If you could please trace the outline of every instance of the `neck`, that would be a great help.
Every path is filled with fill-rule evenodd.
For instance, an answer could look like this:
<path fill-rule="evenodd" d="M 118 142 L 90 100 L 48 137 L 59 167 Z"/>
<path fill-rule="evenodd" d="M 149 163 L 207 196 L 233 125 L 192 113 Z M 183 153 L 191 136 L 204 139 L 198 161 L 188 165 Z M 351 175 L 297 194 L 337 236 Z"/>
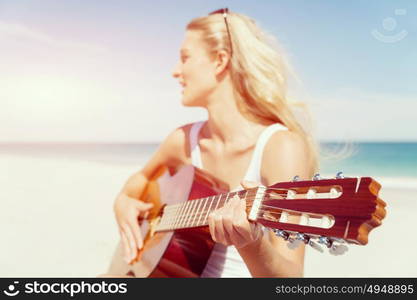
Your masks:
<path fill-rule="evenodd" d="M 207 103 L 209 103 L 206 108 L 208 112 L 208 120 L 201 132 L 202 137 L 209 139 L 220 145 L 247 145 L 249 141 L 254 141 L 264 126 L 258 123 L 251 121 L 242 114 L 238 107 L 237 102 L 238 100 L 233 90 L 230 80 L 224 80 L 209 97 Z"/>

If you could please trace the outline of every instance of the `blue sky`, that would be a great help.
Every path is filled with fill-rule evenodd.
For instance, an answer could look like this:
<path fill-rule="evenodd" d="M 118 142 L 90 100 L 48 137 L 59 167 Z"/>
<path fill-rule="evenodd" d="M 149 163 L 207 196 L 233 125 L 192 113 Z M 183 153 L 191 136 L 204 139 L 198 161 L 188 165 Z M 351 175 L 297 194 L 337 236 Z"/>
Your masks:
<path fill-rule="evenodd" d="M 209 1 L 10 1 L 0 0 L 0 47 L 2 54 L 0 61 L 0 102 L 4 108 L 0 113 L 4 125 L 0 131 L 0 141 L 160 141 L 173 127 L 207 117 L 203 110 L 180 107 L 180 86 L 170 75 L 178 56 L 178 50 L 183 37 L 185 24 L 192 18 L 225 6 L 254 18 L 262 28 L 276 36 L 286 50 L 302 83 L 294 86 L 293 96 L 308 103 L 316 120 L 317 137 L 323 140 L 417 140 L 415 113 L 417 107 L 417 1 L 306 1 Z M 151 132 L 141 128 L 155 128 Z"/>

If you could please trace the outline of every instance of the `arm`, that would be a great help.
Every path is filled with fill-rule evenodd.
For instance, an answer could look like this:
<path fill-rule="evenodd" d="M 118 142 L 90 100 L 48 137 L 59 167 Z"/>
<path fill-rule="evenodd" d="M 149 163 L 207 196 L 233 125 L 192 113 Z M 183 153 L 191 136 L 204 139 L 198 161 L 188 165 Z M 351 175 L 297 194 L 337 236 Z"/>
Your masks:
<path fill-rule="evenodd" d="M 223 207 L 220 212 L 216 212 L 211 221 L 212 235 L 218 241 L 230 245 L 235 245 L 251 273 L 255 277 L 301 277 L 303 274 L 305 245 L 302 245 L 294 250 L 289 249 L 286 244 L 287 242 L 277 237 L 270 231 L 263 235 L 259 234 L 260 227 L 248 222 L 243 201 L 236 200 L 231 202 Z M 289 181 L 297 174 L 302 178 L 308 178 L 311 172 L 307 162 L 308 161 L 304 142 L 297 136 L 293 133 L 286 131 L 280 131 L 272 136 L 265 148 L 263 156 L 262 169 L 262 175 L 263 183 L 268 186 L 278 182 Z M 243 184 L 245 188 L 254 187 L 247 184 Z"/>
<path fill-rule="evenodd" d="M 140 200 L 143 191 L 150 179 L 163 167 L 176 168 L 184 161 L 185 151 L 185 131 L 188 130 L 189 125 L 185 125 L 170 133 L 167 138 L 163 141 L 154 154 L 144 167 L 139 171 L 130 176 L 116 198 L 113 208 L 115 215 L 118 224 L 124 251 L 125 260 L 128 262 L 135 258 L 137 254 L 137 248 L 141 249 L 143 245 L 142 237 L 137 219 L 140 214 L 150 209 L 153 206 Z"/>

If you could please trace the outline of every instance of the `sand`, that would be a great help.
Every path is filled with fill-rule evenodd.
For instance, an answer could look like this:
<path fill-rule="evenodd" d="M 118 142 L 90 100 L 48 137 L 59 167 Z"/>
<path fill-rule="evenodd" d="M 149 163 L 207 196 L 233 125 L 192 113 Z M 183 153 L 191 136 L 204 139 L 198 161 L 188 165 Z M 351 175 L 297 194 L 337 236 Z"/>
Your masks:
<path fill-rule="evenodd" d="M 0 277 L 94 277 L 106 270 L 118 240 L 118 233 L 112 210 L 113 201 L 129 175 L 138 170 L 139 166 L 132 166 L 83 161 L 72 159 L 21 156 L 0 154 L 0 234 L 1 238 L 0 263 Z M 413 257 L 417 252 L 417 243 L 414 232 L 414 216 L 417 206 L 416 196 L 417 184 L 412 179 L 401 185 L 403 181 L 382 178 L 378 180 L 383 184 L 380 195 L 388 204 L 388 213 L 383 225 L 371 232 L 368 246 L 352 246 L 344 256 L 333 256 L 327 253 L 320 253 L 311 248 L 306 252 L 305 276 L 310 277 L 417 277 L 417 260 Z"/>

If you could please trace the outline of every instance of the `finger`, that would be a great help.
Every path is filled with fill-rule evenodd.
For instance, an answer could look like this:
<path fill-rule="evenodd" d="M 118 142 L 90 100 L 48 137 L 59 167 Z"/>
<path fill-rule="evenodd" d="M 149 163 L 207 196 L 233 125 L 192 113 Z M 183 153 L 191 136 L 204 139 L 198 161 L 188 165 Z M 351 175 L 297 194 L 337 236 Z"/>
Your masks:
<path fill-rule="evenodd" d="M 143 245 L 143 240 L 141 230 L 138 222 L 136 218 L 134 218 L 129 224 L 134 236 L 137 247 L 137 248 L 142 249 Z"/>
<path fill-rule="evenodd" d="M 241 186 L 245 189 L 254 188 L 262 185 L 261 183 L 253 181 L 243 180 L 241 182 Z"/>
<path fill-rule="evenodd" d="M 238 206 L 236 210 L 235 209 L 236 228 L 237 231 L 241 236 L 243 238 L 246 240 L 250 239 L 251 235 L 251 229 L 250 224 L 247 218 L 246 207 L 246 202 L 245 200 L 241 200 L 238 204 Z"/>
<path fill-rule="evenodd" d="M 222 215 L 218 212 L 217 211 L 214 215 L 214 231 L 215 239 L 220 243 L 225 244 L 223 245 L 228 245 L 228 244 L 225 238 L 225 234 Z"/>
<path fill-rule="evenodd" d="M 133 260 L 136 256 L 137 255 L 137 251 L 136 242 L 130 226 L 125 226 L 124 229 L 130 250 L 130 252 L 129 261 Z"/>
<path fill-rule="evenodd" d="M 246 207 L 246 202 L 245 200 L 241 200 L 237 205 L 235 212 L 234 219 L 235 217 L 235 229 L 241 241 L 242 239 L 246 242 L 250 237 L 250 224 L 247 218 Z"/>
<path fill-rule="evenodd" d="M 237 197 L 239 200 L 239 195 L 240 194 L 236 193 L 230 198 L 229 198 L 225 205 L 223 207 L 229 204 L 234 201 Z"/>
<path fill-rule="evenodd" d="M 213 241 L 217 242 L 215 235 L 215 221 L 214 223 L 215 212 L 211 212 L 208 217 L 209 230 Z"/>
<path fill-rule="evenodd" d="M 236 232 L 234 224 L 236 223 L 236 218 L 235 214 L 239 204 L 240 200 L 238 197 L 234 197 L 230 203 L 230 205 L 228 209 L 224 211 L 223 218 L 223 222 L 225 237 L 226 242 L 228 242 L 228 244 L 235 244 L 239 242 L 240 236 L 235 236 L 239 233 Z"/>
<path fill-rule="evenodd" d="M 264 232 L 264 228 L 262 224 L 258 223 L 250 223 L 250 226 L 256 228 L 253 228 L 252 232 L 254 233 L 253 240 L 258 240 L 262 235 L 263 237 Z"/>
<path fill-rule="evenodd" d="M 137 208 L 142 211 L 144 211 L 148 210 L 153 207 L 153 203 L 140 201 L 140 203 L 138 200 L 137 204 Z"/>
<path fill-rule="evenodd" d="M 137 213 L 137 217 L 139 217 L 141 219 L 146 219 L 147 215 L 148 215 L 149 211 L 153 206 L 153 204 L 151 203 L 144 202 L 140 201 L 139 203 L 138 200 L 136 205 Z"/>
<path fill-rule="evenodd" d="M 123 249 L 124 255 L 124 259 L 127 263 L 129 262 L 130 252 L 130 248 L 128 242 L 128 241 L 124 232 L 120 229 L 121 242 L 122 242 Z"/>
<path fill-rule="evenodd" d="M 227 244 L 234 244 L 233 236 L 234 232 L 233 225 L 233 221 L 234 211 L 236 207 L 236 204 L 239 198 L 237 195 L 234 195 L 227 204 L 227 206 L 224 206 L 222 212 L 222 222 L 224 235 L 224 239 Z"/>
<path fill-rule="evenodd" d="M 245 225 L 247 225 L 243 227 L 245 228 L 247 233 L 251 238 L 253 240 L 258 240 L 260 235 L 263 235 L 263 225 L 259 223 L 250 222 L 247 217 L 248 217 L 246 210 L 246 201 L 242 201 L 240 204 L 241 206 L 239 210 L 237 210 L 241 213 L 240 216 L 240 220 L 244 221 Z"/>

